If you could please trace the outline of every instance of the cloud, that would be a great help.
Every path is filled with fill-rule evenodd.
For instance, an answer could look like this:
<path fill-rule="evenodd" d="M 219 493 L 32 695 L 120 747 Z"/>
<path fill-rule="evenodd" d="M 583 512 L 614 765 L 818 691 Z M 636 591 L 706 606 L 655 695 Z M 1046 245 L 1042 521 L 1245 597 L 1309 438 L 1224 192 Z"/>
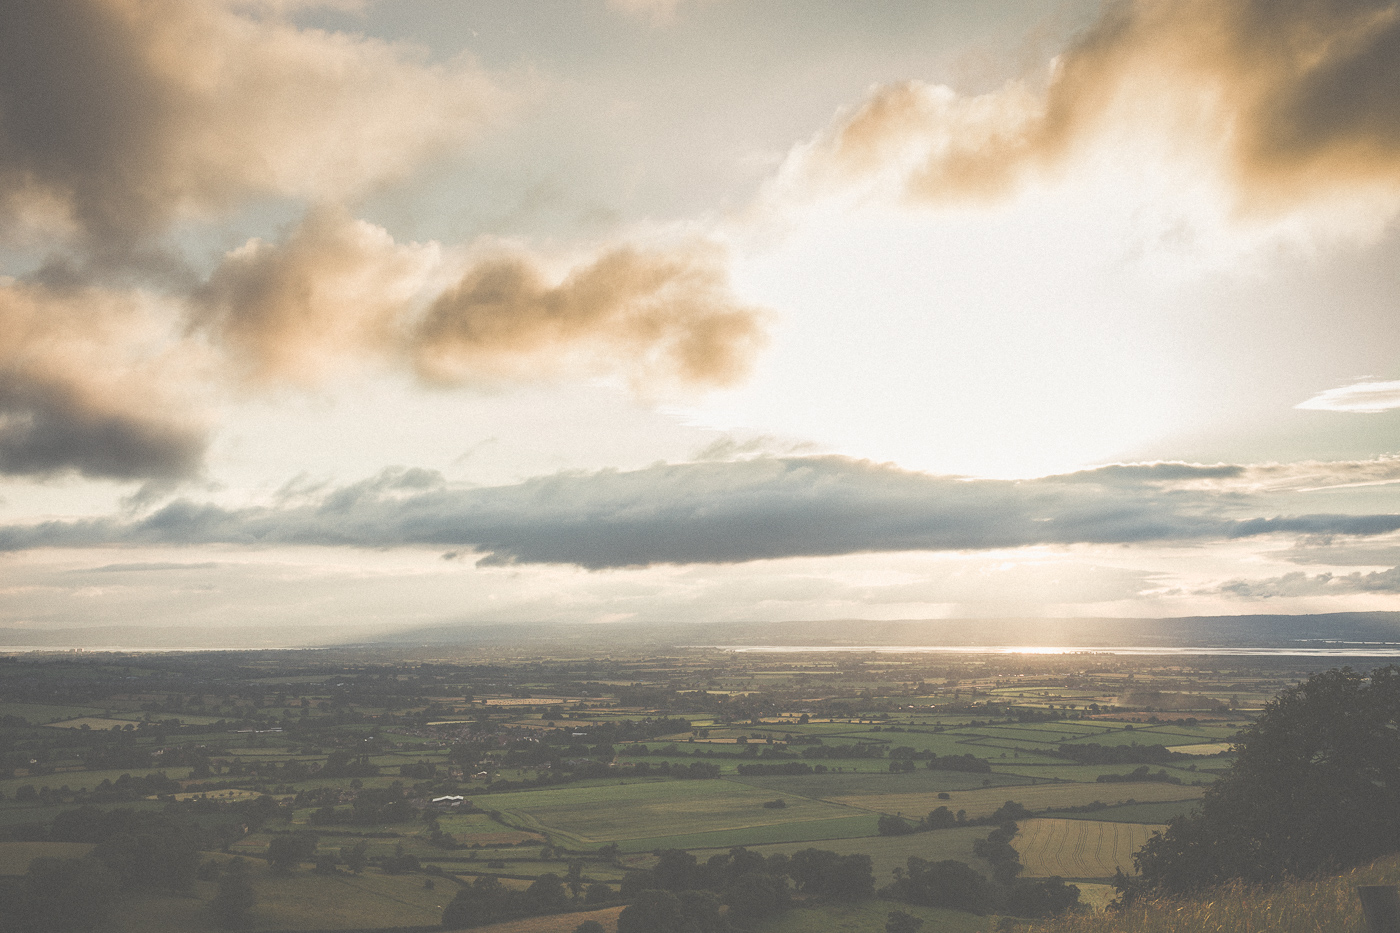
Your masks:
<path fill-rule="evenodd" d="M 359 36 L 297 28 L 280 14 L 288 4 L 244 4 L 212 0 L 14 0 L 0 6 L 0 200 L 11 214 L 86 233 L 88 246 L 119 252 L 175 219 L 224 211 L 251 197 L 348 198 L 401 176 L 421 161 L 466 141 L 501 110 L 505 95 L 476 66 L 465 60 L 435 65 L 411 48 Z"/>
<path fill-rule="evenodd" d="M 205 426 L 191 406 L 170 393 L 169 386 L 189 373 L 185 364 L 170 357 L 161 338 L 159 315 L 135 294 L 117 294 L 94 288 L 61 290 L 11 282 L 0 284 L 0 475 L 48 476 L 72 472 L 91 478 L 176 480 L 199 472 L 207 436 Z"/>
<path fill-rule="evenodd" d="M 0 549 L 110 545 L 192 545 L 212 543 L 368 547 L 426 547 L 475 552 L 485 564 L 550 563 L 597 569 L 665 564 L 720 564 L 789 557 L 904 551 L 973 551 L 1038 545 L 1184 543 L 1284 534 L 1376 535 L 1400 530 L 1400 514 L 1261 514 L 1267 507 L 1248 495 L 1192 487 L 1192 465 L 1142 465 L 1020 481 L 978 480 L 926 474 L 834 455 L 660 465 L 629 472 L 565 473 L 494 488 L 460 488 L 427 471 L 394 471 L 290 505 L 232 509 L 180 499 L 143 518 L 108 518 L 0 527 Z"/>
<path fill-rule="evenodd" d="M 564 376 L 622 375 L 640 389 L 731 384 L 746 372 L 763 340 L 761 310 L 742 303 L 730 292 L 722 250 L 703 241 L 651 247 L 623 244 L 603 247 L 559 273 L 544 258 L 521 247 L 492 242 L 450 257 L 436 243 L 397 245 L 386 231 L 332 207 L 315 208 L 281 245 L 254 240 L 229 253 L 195 296 L 194 324 L 232 354 L 241 375 L 256 383 L 284 380 L 311 383 L 338 367 L 374 360 L 406 364 L 429 383 L 450 384 L 525 381 Z"/>
<path fill-rule="evenodd" d="M 0 5 L 0 238 L 51 255 L 25 282 L 0 284 L 0 474 L 40 477 L 74 472 L 93 478 L 170 482 L 200 473 L 207 437 L 198 402 L 225 389 L 318 384 L 346 369 L 398 366 L 438 385 L 601 376 L 621 378 L 642 392 L 730 384 L 745 373 L 762 339 L 761 312 L 731 294 L 723 252 L 701 241 L 655 246 L 616 243 L 578 252 L 569 263 L 497 241 L 462 247 L 396 242 L 384 228 L 354 218 L 344 206 L 465 143 L 500 116 L 512 94 L 467 58 L 434 63 L 423 50 L 357 35 L 298 27 L 289 16 L 305 6 L 357 7 L 354 0 L 18 0 Z M 203 282 L 169 241 L 177 223 L 202 222 L 273 197 L 310 204 L 303 221 L 278 242 L 256 237 L 226 254 Z"/>
<path fill-rule="evenodd" d="M 1279 577 L 1253 581 L 1241 580 L 1230 581 L 1209 592 L 1242 598 L 1257 599 L 1336 595 L 1362 593 L 1378 593 L 1389 594 L 1400 593 L 1400 567 L 1393 567 L 1387 570 L 1365 573 L 1355 572 L 1344 575 L 1325 573 L 1310 576 L 1302 572 L 1289 573 Z"/>
<path fill-rule="evenodd" d="M 472 249 L 445 249 L 436 243 L 396 243 L 387 231 L 333 206 L 317 206 L 279 243 L 254 239 L 229 252 L 191 296 L 157 295 L 140 289 L 32 281 L 0 280 L 0 474 L 42 476 L 74 471 L 90 478 L 175 480 L 199 473 L 207 439 L 198 401 L 229 386 L 314 385 L 343 370 L 373 365 L 408 369 L 434 385 L 478 384 L 601 376 L 620 377 L 644 394 L 728 385 L 745 374 L 763 340 L 763 310 L 741 303 L 729 289 L 723 251 L 699 240 L 663 246 L 609 245 L 562 265 L 521 247 L 492 242 Z"/>
<path fill-rule="evenodd" d="M 1400 189 L 1400 38 L 1400 8 L 1390 0 L 1178 0 L 1133 0 L 1106 5 L 1098 20 L 1057 58 L 1043 78 L 1014 80 L 994 92 L 971 96 L 918 81 L 876 87 L 862 105 L 790 157 L 782 183 L 821 190 L 886 177 L 910 200 L 941 202 L 1001 196 L 1033 176 L 1052 172 L 1105 136 L 1137 137 L 1145 133 L 1163 141 L 1161 148 L 1204 150 L 1233 181 L 1243 207 L 1268 209 L 1358 188 Z"/>
<path fill-rule="evenodd" d="M 1372 414 L 1400 408 L 1400 381 L 1369 381 L 1327 390 L 1295 406 L 1296 409 L 1308 410 L 1363 413 Z"/>
<path fill-rule="evenodd" d="M 338 207 L 317 206 L 280 245 L 255 238 L 227 254 L 208 280 L 194 295 L 194 323 L 232 354 L 241 377 L 257 384 L 278 381 L 315 383 L 350 360 L 387 354 L 402 337 L 400 330 L 442 258 L 438 245 L 396 244 L 385 229 L 354 218 Z"/>
<path fill-rule="evenodd" d="M 463 277 L 435 300 L 410 337 L 417 370 L 427 379 L 450 383 L 487 378 L 519 378 L 546 372 L 592 374 L 622 371 L 639 388 L 676 382 L 682 385 L 729 385 L 744 375 L 763 340 L 760 309 L 740 303 L 730 291 L 721 252 L 711 244 L 697 242 L 669 248 L 612 247 L 573 267 L 560 279 L 551 279 L 538 260 L 523 252 L 504 253 L 473 262 Z"/>

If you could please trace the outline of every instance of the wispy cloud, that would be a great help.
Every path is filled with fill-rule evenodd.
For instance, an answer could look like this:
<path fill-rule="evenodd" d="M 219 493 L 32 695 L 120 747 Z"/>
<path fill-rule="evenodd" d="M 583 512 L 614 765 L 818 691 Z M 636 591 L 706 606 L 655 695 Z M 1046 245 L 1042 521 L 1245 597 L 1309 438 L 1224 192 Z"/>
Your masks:
<path fill-rule="evenodd" d="M 457 488 L 428 471 L 390 471 L 365 482 L 324 492 L 309 502 L 290 506 L 231 509 L 181 499 L 139 519 L 109 518 L 0 527 L 0 548 L 208 544 L 422 547 L 472 551 L 487 564 L 554 563 L 597 569 L 665 564 L 710 564 L 869 552 L 987 550 L 1043 545 L 1203 542 L 1273 535 L 1378 535 L 1400 530 L 1400 514 L 1281 513 L 1246 493 L 1193 486 L 1198 477 L 1220 477 L 1229 467 L 1182 464 L 1127 465 L 1023 481 L 974 480 L 912 472 L 886 464 L 828 456 L 659 465 L 636 471 L 558 474 L 500 488 Z"/>
<path fill-rule="evenodd" d="M 1327 390 L 1295 406 L 1295 409 L 1373 414 L 1400 408 L 1400 381 L 1369 381 Z"/>

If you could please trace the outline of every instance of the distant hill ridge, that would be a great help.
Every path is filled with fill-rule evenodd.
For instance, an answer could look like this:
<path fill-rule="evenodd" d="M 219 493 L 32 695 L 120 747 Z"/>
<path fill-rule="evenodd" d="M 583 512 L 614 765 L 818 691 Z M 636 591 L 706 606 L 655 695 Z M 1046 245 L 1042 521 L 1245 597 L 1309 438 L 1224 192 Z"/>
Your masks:
<path fill-rule="evenodd" d="M 478 644 L 545 639 L 572 645 L 625 640 L 630 644 L 818 647 L 869 646 L 954 647 L 974 646 L 1083 647 L 1274 647 L 1323 646 L 1323 642 L 1400 644 L 1400 612 L 1355 612 L 1307 615 L 1200 616 L 1151 619 L 1134 618 L 948 619 L 880 621 L 855 619 L 732 623 L 638 623 L 508 625 L 448 624 L 421 627 L 385 635 L 375 642 L 386 644 Z"/>
<path fill-rule="evenodd" d="M 575 650 L 595 645 L 601 650 L 613 643 L 661 648 L 694 645 L 752 646 L 877 647 L 1142 647 L 1273 648 L 1324 647 L 1328 641 L 1346 644 L 1386 643 L 1400 645 L 1400 612 L 1350 612 L 1303 615 L 1269 614 L 1156 618 L 1034 618 L 882 620 L 849 619 L 706 623 L 615 622 L 609 623 L 512 623 L 450 622 L 388 631 L 340 630 L 328 627 L 298 629 L 263 627 L 104 626 L 83 628 L 0 627 L 0 646 L 123 648 L 135 649 L 320 647 L 349 644 L 403 647 L 418 645 L 566 645 Z"/>

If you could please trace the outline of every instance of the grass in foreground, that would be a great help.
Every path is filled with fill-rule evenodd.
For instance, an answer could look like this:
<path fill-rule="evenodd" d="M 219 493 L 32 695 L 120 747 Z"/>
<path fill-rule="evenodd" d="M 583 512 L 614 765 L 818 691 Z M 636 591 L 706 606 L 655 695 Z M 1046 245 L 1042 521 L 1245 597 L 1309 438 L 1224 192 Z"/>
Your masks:
<path fill-rule="evenodd" d="M 1127 910 L 1081 915 L 1029 927 L 1037 933 L 1267 933 L 1366 933 L 1367 929 L 1356 888 L 1361 885 L 1400 883 L 1400 857 L 1389 857 L 1366 867 L 1330 877 L 1263 888 L 1232 884 L 1201 898 L 1188 900 L 1158 900 L 1139 904 Z"/>

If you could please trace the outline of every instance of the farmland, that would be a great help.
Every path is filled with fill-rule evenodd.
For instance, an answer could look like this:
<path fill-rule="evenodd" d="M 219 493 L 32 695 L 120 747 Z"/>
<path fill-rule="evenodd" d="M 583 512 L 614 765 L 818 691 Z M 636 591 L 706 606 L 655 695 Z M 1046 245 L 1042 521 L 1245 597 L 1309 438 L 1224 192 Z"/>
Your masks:
<path fill-rule="evenodd" d="M 1012 818 L 1019 875 L 1105 882 L 1164 821 L 1189 809 L 1231 762 L 1231 738 L 1253 715 L 1240 700 L 1305 676 L 1274 661 L 1194 659 L 1192 667 L 1137 659 L 992 656 L 742 656 L 707 648 L 657 655 L 559 658 L 339 650 L 191 655 L 36 655 L 0 659 L 0 885 L 22 885 L 35 858 L 99 863 L 120 840 L 101 836 L 104 814 L 169 835 L 197 876 L 134 887 L 110 907 L 109 928 L 198 931 L 220 929 L 215 906 L 228 877 L 244 871 L 252 893 L 243 928 L 254 930 L 364 930 L 437 924 L 453 897 L 488 878 L 522 897 L 552 877 L 570 881 L 542 915 L 509 920 L 499 933 L 566 933 L 590 916 L 612 929 L 632 881 L 658 867 L 666 850 L 685 850 L 700 864 L 728 859 L 739 846 L 778 867 L 807 849 L 868 859 L 875 889 L 885 887 L 911 860 L 959 862 L 988 877 L 999 869 L 985 847 L 989 831 Z M 749 924 L 755 931 L 881 929 L 891 901 L 835 901 L 809 885 L 786 913 Z M 908 904 L 908 911 L 950 930 L 991 930 L 995 917 Z M 295 839 L 298 853 L 274 871 L 271 853 Z M 1163 708 L 1123 705 L 1133 695 L 1170 699 Z"/>
<path fill-rule="evenodd" d="M 1031 877 L 1056 875 L 1072 878 L 1102 878 L 1120 870 L 1133 871 L 1132 855 L 1145 843 L 1152 833 L 1164 828 L 1156 825 L 1099 821 L 1038 818 L 1022 822 L 1013 844 L 1020 855 L 1026 875 Z"/>

